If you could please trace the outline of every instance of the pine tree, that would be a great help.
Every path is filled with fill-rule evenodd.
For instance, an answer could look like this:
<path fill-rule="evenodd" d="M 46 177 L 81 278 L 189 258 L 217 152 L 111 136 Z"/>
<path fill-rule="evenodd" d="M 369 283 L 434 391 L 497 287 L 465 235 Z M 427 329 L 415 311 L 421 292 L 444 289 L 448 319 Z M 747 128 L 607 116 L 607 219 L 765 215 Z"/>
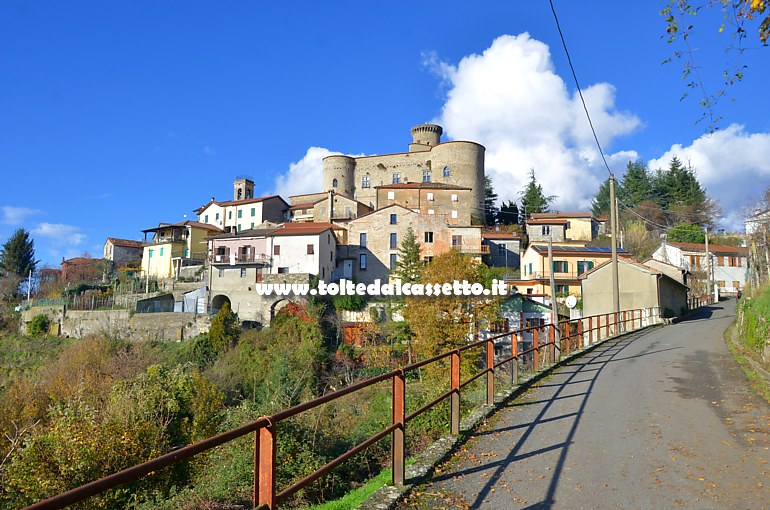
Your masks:
<path fill-rule="evenodd" d="M 610 187 L 609 178 L 607 178 L 600 187 L 592 201 L 592 212 L 594 217 L 608 217 L 610 213 Z"/>
<path fill-rule="evenodd" d="M 496 205 L 498 197 L 494 190 L 492 182 L 489 176 L 485 175 L 484 180 L 484 202 L 485 212 L 484 210 L 485 225 L 494 225 L 498 220 L 499 211 L 497 205 Z"/>
<path fill-rule="evenodd" d="M 14 276 L 25 278 L 30 272 L 35 270 L 38 262 L 35 259 L 34 240 L 29 238 L 29 232 L 22 228 L 15 232 L 3 246 L 0 252 L 0 276 Z"/>
<path fill-rule="evenodd" d="M 652 185 L 646 164 L 640 160 L 628 163 L 626 173 L 623 178 L 619 191 L 619 196 L 620 202 L 627 207 L 635 207 L 645 201 L 650 199 L 653 193 Z"/>
<path fill-rule="evenodd" d="M 534 213 L 540 213 L 549 212 L 550 205 L 556 197 L 554 196 L 546 196 L 541 185 L 536 181 L 534 169 L 530 169 L 530 180 L 525 188 L 519 194 L 522 198 L 522 206 L 526 215 L 530 215 Z"/>
<path fill-rule="evenodd" d="M 405 283 L 415 283 L 420 281 L 423 268 L 423 264 L 420 258 L 421 247 L 412 228 L 410 226 L 406 232 L 401 244 L 396 265 L 396 269 L 393 274 Z"/>

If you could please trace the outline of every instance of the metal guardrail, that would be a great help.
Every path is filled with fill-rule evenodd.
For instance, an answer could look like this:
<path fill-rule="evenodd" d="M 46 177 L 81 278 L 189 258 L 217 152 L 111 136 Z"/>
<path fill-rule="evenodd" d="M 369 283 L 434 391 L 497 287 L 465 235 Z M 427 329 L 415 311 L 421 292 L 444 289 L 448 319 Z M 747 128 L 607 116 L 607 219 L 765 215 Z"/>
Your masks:
<path fill-rule="evenodd" d="M 656 307 L 588 317 L 555 325 L 536 326 L 504 333 L 471 343 L 436 356 L 375 377 L 271 415 L 116 473 L 40 502 L 30 505 L 27 509 L 60 509 L 172 465 L 250 433 L 254 433 L 254 473 L 253 500 L 255 508 L 272 509 L 290 496 L 331 471 L 358 453 L 389 435 L 391 439 L 392 483 L 403 486 L 405 479 L 406 436 L 405 429 L 408 422 L 447 399 L 450 405 L 449 434 L 458 435 L 460 425 L 460 397 L 462 389 L 477 379 L 484 378 L 486 405 L 494 405 L 495 387 L 495 370 L 509 364 L 512 382 L 517 385 L 519 378 L 519 364 L 525 359 L 531 361 L 534 372 L 557 361 L 562 353 L 567 354 L 592 345 L 613 336 L 658 323 L 661 318 L 660 309 Z M 392 421 L 390 425 L 304 478 L 277 493 L 276 484 L 277 423 L 319 406 L 384 381 L 390 381 L 392 385 Z M 449 379 L 449 390 L 410 414 L 406 415 L 406 373 L 448 358 L 450 362 Z M 460 370 L 462 353 L 479 348 L 484 350 L 485 368 L 462 382 Z M 495 341 L 511 337 L 512 355 L 495 363 Z M 520 351 L 518 346 L 526 334 L 532 337 L 531 347 Z"/>

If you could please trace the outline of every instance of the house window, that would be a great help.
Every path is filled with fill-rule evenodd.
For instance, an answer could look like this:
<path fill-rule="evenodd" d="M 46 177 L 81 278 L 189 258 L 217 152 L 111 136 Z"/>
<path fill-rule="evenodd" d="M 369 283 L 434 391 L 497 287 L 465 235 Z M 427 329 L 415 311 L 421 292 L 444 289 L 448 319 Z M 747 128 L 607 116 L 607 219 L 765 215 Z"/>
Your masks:
<path fill-rule="evenodd" d="M 735 267 L 740 266 L 740 262 L 738 257 L 729 256 L 729 266 L 731 267 Z"/>
<path fill-rule="evenodd" d="M 255 215 L 255 209 L 253 206 L 251 209 L 251 216 L 254 217 Z"/>
<path fill-rule="evenodd" d="M 273 255 L 278 256 L 280 255 L 280 245 L 274 245 L 273 250 Z"/>
<path fill-rule="evenodd" d="M 209 220 L 207 219 L 209 218 L 208 215 L 205 215 L 204 218 L 204 223 L 208 223 Z"/>
<path fill-rule="evenodd" d="M 427 243 L 433 243 L 433 234 L 435 234 L 431 231 L 426 231 L 424 234 L 424 242 Z"/>
<path fill-rule="evenodd" d="M 254 229 L 255 225 L 255 223 L 253 222 L 251 222 L 250 227 L 252 229 Z"/>
<path fill-rule="evenodd" d="M 165 248 L 161 247 L 159 249 L 159 256 L 163 256 L 164 249 Z"/>
<path fill-rule="evenodd" d="M 428 214 L 430 215 L 434 215 L 435 212 L 434 209 L 428 209 Z"/>
<path fill-rule="evenodd" d="M 367 234 L 365 233 L 360 233 L 359 238 L 359 244 L 361 248 L 366 248 L 367 244 Z"/>
<path fill-rule="evenodd" d="M 242 229 L 242 225 L 240 224 L 238 224 L 237 228 L 237 232 L 241 232 Z"/>
<path fill-rule="evenodd" d="M 219 220 L 220 218 L 220 213 L 216 213 L 215 216 L 215 220 Z"/>
<path fill-rule="evenodd" d="M 453 202 L 457 202 L 458 200 L 458 195 L 456 194 L 451 194 L 451 201 Z"/>
<path fill-rule="evenodd" d="M 453 219 L 457 219 L 458 217 L 458 211 L 456 210 L 452 210 L 451 213 L 451 218 Z"/>
<path fill-rule="evenodd" d="M 288 274 L 289 272 L 289 268 L 287 267 L 278 267 L 277 269 L 277 273 L 280 274 Z"/>
<path fill-rule="evenodd" d="M 542 235 L 546 236 L 551 234 L 551 227 L 548 225 L 543 225 L 541 228 L 541 235 Z"/>
<path fill-rule="evenodd" d="M 152 258 L 153 256 L 153 251 L 154 251 L 153 249 L 149 249 L 149 258 Z"/>
<path fill-rule="evenodd" d="M 589 271 L 594 267 L 594 263 L 591 261 L 578 261 L 577 264 L 577 270 L 579 276 L 585 272 Z"/>
<path fill-rule="evenodd" d="M 332 182 L 332 187 L 337 188 L 338 186 L 338 181 L 335 177 Z"/>
<path fill-rule="evenodd" d="M 427 200 L 430 201 L 434 201 L 434 194 L 433 192 L 429 192 L 428 194 L 427 192 Z"/>
<path fill-rule="evenodd" d="M 401 174 L 399 173 L 394 173 L 392 177 L 392 183 L 395 184 L 399 184 L 401 181 Z"/>
<path fill-rule="evenodd" d="M 237 216 L 239 219 L 242 218 L 242 213 L 243 211 L 239 209 L 237 212 Z"/>
<path fill-rule="evenodd" d="M 717 265 L 720 266 L 724 266 L 724 256 L 718 256 L 717 259 Z"/>
<path fill-rule="evenodd" d="M 424 259 L 423 259 L 426 264 L 432 262 L 433 258 L 433 256 L 425 256 Z"/>
<path fill-rule="evenodd" d="M 246 277 L 246 275 L 247 269 L 244 267 L 240 269 L 240 276 L 241 278 Z"/>
<path fill-rule="evenodd" d="M 533 271 L 533 264 L 530 262 L 528 266 L 528 274 L 530 274 L 531 275 Z"/>
<path fill-rule="evenodd" d="M 740 282 L 738 281 L 732 281 L 733 288 L 737 290 L 738 289 L 740 289 Z"/>
<path fill-rule="evenodd" d="M 460 235 L 453 235 L 452 238 L 452 247 L 455 248 L 460 248 L 462 245 L 462 236 Z"/>
<path fill-rule="evenodd" d="M 498 254 L 501 255 L 505 255 L 506 249 L 507 248 L 505 244 L 499 244 L 498 247 Z"/>
<path fill-rule="evenodd" d="M 390 249 L 397 249 L 398 245 L 397 244 L 397 234 L 395 233 L 390 233 Z"/>
<path fill-rule="evenodd" d="M 228 219 L 232 219 L 232 210 L 228 212 Z"/>
<path fill-rule="evenodd" d="M 310 255 L 314 254 L 314 245 L 312 244 L 308 244 L 307 247 L 307 254 Z"/>
<path fill-rule="evenodd" d="M 423 170 L 423 182 L 431 182 L 431 170 L 426 170 Z"/>
<path fill-rule="evenodd" d="M 724 289 L 725 287 L 725 281 L 719 280 L 717 281 L 717 285 L 720 289 Z"/>
<path fill-rule="evenodd" d="M 394 225 L 397 224 L 397 214 L 391 214 L 390 217 L 390 224 Z"/>
<path fill-rule="evenodd" d="M 387 198 L 388 200 L 392 200 L 395 198 L 395 194 L 394 191 L 388 191 L 387 194 Z"/>
<path fill-rule="evenodd" d="M 562 294 L 568 294 L 569 292 L 569 286 L 565 284 L 557 284 L 556 286 L 556 290 L 557 294 L 561 293 Z"/>
<path fill-rule="evenodd" d="M 451 174 L 450 168 L 449 166 L 445 166 L 443 169 L 443 176 L 445 177 L 449 177 Z"/>
<path fill-rule="evenodd" d="M 370 176 L 368 175 L 364 175 L 362 178 L 362 188 L 370 188 Z"/>
<path fill-rule="evenodd" d="M 395 270 L 397 266 L 397 254 L 393 253 L 395 254 L 390 254 L 390 270 Z"/>
<path fill-rule="evenodd" d="M 568 271 L 568 262 L 566 261 L 554 261 L 553 264 L 553 271 L 556 273 L 567 273 Z"/>
<path fill-rule="evenodd" d="M 359 257 L 359 269 L 362 270 L 366 270 L 367 262 L 367 255 L 365 254 L 360 254 Z"/>

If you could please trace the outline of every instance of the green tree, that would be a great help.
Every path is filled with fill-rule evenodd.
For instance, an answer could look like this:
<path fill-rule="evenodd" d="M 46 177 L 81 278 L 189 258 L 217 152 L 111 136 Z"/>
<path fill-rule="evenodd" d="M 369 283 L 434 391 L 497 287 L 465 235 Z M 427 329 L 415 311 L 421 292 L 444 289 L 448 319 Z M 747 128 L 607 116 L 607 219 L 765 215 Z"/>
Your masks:
<path fill-rule="evenodd" d="M 484 176 L 484 204 L 485 212 L 484 210 L 485 225 L 494 225 L 498 219 L 499 210 L 497 206 L 498 195 L 495 193 L 491 178 L 487 175 Z"/>
<path fill-rule="evenodd" d="M 679 242 L 696 243 L 701 244 L 705 243 L 705 234 L 703 228 L 697 225 L 689 224 L 678 224 L 668 230 L 667 240 L 673 242 Z"/>
<path fill-rule="evenodd" d="M 524 213 L 528 216 L 534 213 L 540 213 L 549 212 L 549 209 L 556 196 L 546 196 L 543 191 L 542 185 L 537 182 L 534 169 L 530 169 L 530 179 L 527 185 L 519 194 L 521 197 L 522 206 Z"/>
<path fill-rule="evenodd" d="M 518 206 L 515 201 L 512 200 L 507 202 L 503 202 L 500 209 L 498 213 L 498 223 L 504 225 L 519 225 L 519 210 Z"/>
<path fill-rule="evenodd" d="M 208 336 L 212 346 L 216 352 L 223 352 L 236 343 L 240 332 L 237 315 L 232 312 L 230 306 L 229 302 L 225 302 L 212 320 Z"/>
<path fill-rule="evenodd" d="M 30 238 L 29 232 L 22 228 L 20 228 L 9 238 L 0 251 L 0 278 L 12 280 L 14 289 L 13 295 L 17 294 L 19 285 L 18 284 L 26 279 L 30 272 L 34 272 L 38 263 L 35 259 L 34 240 Z"/>
<path fill-rule="evenodd" d="M 394 276 L 401 279 L 403 283 L 414 283 L 420 281 L 423 268 L 423 264 L 420 258 L 421 247 L 412 228 L 409 226 L 403 239 L 399 250 L 398 259 Z"/>
<path fill-rule="evenodd" d="M 633 162 L 629 162 L 619 190 L 619 200 L 627 207 L 635 207 L 643 202 L 649 200 L 653 193 L 653 190 L 646 164 L 641 159 Z"/>
<path fill-rule="evenodd" d="M 608 217 L 610 213 L 610 187 L 609 178 L 607 178 L 600 187 L 592 201 L 592 212 L 595 217 Z"/>

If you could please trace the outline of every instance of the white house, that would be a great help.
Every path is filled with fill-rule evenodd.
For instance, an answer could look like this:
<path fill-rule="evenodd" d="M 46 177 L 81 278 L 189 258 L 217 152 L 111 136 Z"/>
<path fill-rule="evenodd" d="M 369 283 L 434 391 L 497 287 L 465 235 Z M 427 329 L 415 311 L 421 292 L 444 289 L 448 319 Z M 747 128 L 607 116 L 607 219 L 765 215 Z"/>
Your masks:
<path fill-rule="evenodd" d="M 748 248 L 736 246 L 718 245 L 709 245 L 709 250 L 711 261 L 711 278 L 721 293 L 725 292 L 732 293 L 742 289 L 746 283 L 748 270 Z M 671 264 L 688 271 L 705 270 L 707 266 L 705 244 L 673 242 L 663 242 L 655 251 L 652 256 L 653 259 Z"/>

